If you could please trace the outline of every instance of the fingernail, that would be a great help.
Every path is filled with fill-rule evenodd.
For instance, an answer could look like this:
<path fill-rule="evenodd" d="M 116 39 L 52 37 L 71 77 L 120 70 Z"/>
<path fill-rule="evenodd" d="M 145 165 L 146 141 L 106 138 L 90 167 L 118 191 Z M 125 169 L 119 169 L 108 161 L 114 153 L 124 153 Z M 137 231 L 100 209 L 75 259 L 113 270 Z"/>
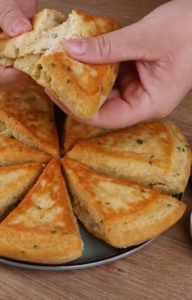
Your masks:
<path fill-rule="evenodd" d="M 85 53 L 86 48 L 85 43 L 85 42 L 81 40 L 77 40 L 73 39 L 75 40 L 70 40 L 70 41 L 65 43 L 64 46 L 65 47 L 72 52 L 77 55 L 84 55 Z"/>
<path fill-rule="evenodd" d="M 29 23 L 28 20 L 22 20 L 22 19 L 17 21 L 11 26 L 11 30 L 13 34 L 15 34 L 19 32 L 23 26 L 29 25 L 27 24 Z"/>

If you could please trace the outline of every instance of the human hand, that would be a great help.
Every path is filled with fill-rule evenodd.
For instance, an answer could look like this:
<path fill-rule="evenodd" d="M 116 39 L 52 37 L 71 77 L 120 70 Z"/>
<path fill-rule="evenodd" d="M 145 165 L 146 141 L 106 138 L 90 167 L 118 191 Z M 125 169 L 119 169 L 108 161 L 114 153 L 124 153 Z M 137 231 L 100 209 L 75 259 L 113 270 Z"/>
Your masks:
<path fill-rule="evenodd" d="M 32 26 L 29 20 L 36 12 L 36 8 L 37 0 L 29 0 L 31 1 L 23 0 L 0 0 L 0 27 L 7 35 L 11 37 L 15 37 L 22 33 L 32 30 Z M 8 68 L 0 66 L 0 87 L 4 89 L 14 89 L 20 86 L 32 83 L 32 79 L 26 74 L 20 71 L 13 68 Z"/>
<path fill-rule="evenodd" d="M 96 38 L 78 39 L 71 40 L 65 43 L 64 47 L 69 56 L 84 63 L 99 64 L 117 62 L 123 62 L 119 73 L 118 82 L 118 88 L 113 89 L 106 102 L 95 116 L 90 120 L 80 120 L 80 121 L 94 126 L 106 128 L 114 127 L 117 128 L 128 126 L 141 121 L 153 118 L 160 118 L 166 116 L 176 107 L 186 94 L 192 85 L 192 40 L 191 36 L 192 20 L 192 0 L 175 0 L 159 7 L 137 23 L 119 30 Z M 51 97 L 66 113 L 70 113 L 64 106 L 59 103 L 57 99 Z"/>

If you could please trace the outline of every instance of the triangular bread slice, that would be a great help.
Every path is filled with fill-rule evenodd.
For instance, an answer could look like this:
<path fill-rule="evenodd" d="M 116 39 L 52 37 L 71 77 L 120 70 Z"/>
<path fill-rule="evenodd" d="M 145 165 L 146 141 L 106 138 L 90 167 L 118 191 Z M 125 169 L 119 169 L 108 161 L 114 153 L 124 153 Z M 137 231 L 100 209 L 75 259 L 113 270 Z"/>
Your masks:
<path fill-rule="evenodd" d="M 27 145 L 34 148 L 45 152 L 55 157 L 59 157 L 59 146 L 57 133 L 56 128 L 54 121 L 54 110 L 52 101 L 48 98 L 44 91 L 42 87 L 41 87 L 36 84 L 30 86 L 21 88 L 20 90 L 14 91 L 8 91 L 0 90 L 0 119 L 15 138 Z"/>
<path fill-rule="evenodd" d="M 35 182 L 41 173 L 43 169 L 43 168 L 42 164 L 36 163 L 26 163 L 26 164 L 4 167 L 0 167 L 0 218 L 5 214 L 10 207 L 23 198 L 24 194 L 25 195 Z"/>
<path fill-rule="evenodd" d="M 1 135 L 0 136 L 0 166 L 18 165 L 19 164 L 30 162 L 47 163 L 50 161 L 52 157 L 48 154 L 44 152 L 36 150 L 24 144 L 13 138 L 9 138 L 5 136 Z"/>
<path fill-rule="evenodd" d="M 22 34 L 18 37 L 10 39 L 3 44 L 0 57 L 4 57 L 16 59 L 14 63 L 14 67 L 25 72 L 30 75 L 41 85 L 47 89 L 77 116 L 84 119 L 92 117 L 102 105 L 105 101 L 116 79 L 119 67 L 119 63 L 100 65 L 96 65 L 84 64 L 74 60 L 69 57 L 64 50 L 63 43 L 71 38 L 84 37 L 93 37 L 113 31 L 121 27 L 114 19 L 91 16 L 74 10 L 69 16 L 67 20 L 60 25 L 41 32 L 36 32 L 36 25 L 32 19 L 33 29 L 31 32 Z M 41 18 L 41 13 L 45 13 L 45 9 L 37 15 Z"/>
<path fill-rule="evenodd" d="M 166 193 L 175 194 L 183 192 L 187 184 L 190 173 L 191 157 L 191 153 L 187 139 L 178 127 L 174 123 L 167 121 L 151 121 L 153 122 L 142 123 L 123 130 L 105 135 L 105 136 L 77 142 L 71 151 L 67 152 L 67 157 L 74 159 L 87 165 L 99 172 L 125 179 L 148 186 Z"/>
<path fill-rule="evenodd" d="M 69 190 L 73 197 L 73 211 L 90 233 L 106 242 L 114 247 L 123 248 L 135 245 L 140 244 L 158 235 L 166 230 L 181 218 L 185 211 L 186 205 L 170 195 L 163 194 L 158 191 L 150 189 L 140 185 L 98 173 L 94 171 L 82 164 L 67 158 L 61 158 Z"/>
<path fill-rule="evenodd" d="M 66 120 L 63 127 L 62 138 L 62 149 L 65 153 L 72 149 L 72 148 L 75 144 L 77 142 L 80 140 L 89 139 L 95 137 L 101 136 L 116 130 L 110 129 L 104 129 L 95 127 L 80 123 L 69 116 L 67 116 Z"/>
<path fill-rule="evenodd" d="M 24 261 L 46 264 L 59 264 L 74 260 L 82 255 L 83 244 L 81 240 L 76 219 L 73 214 L 65 183 L 61 171 L 60 164 L 56 159 L 52 159 L 34 186 L 22 201 L 17 208 L 10 213 L 0 225 L 0 241 L 1 239 L 0 255 L 19 260 Z"/>

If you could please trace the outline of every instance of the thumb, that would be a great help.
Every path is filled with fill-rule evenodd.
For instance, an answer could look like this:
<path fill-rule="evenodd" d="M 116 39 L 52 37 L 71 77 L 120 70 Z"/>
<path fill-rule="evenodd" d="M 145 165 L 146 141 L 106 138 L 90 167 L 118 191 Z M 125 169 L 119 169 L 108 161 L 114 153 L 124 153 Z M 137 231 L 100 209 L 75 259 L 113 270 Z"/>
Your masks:
<path fill-rule="evenodd" d="M 143 59 L 149 47 L 149 39 L 152 40 L 150 31 L 146 28 L 147 27 L 143 24 L 139 22 L 132 25 L 126 27 L 119 30 L 115 31 L 93 38 L 83 38 L 72 39 L 64 43 L 64 48 L 68 55 L 73 58 L 82 62 L 97 64 L 104 63 L 108 63 L 121 62 L 129 60 L 136 60 Z"/>
<path fill-rule="evenodd" d="M 0 27 L 5 33 L 11 37 L 17 36 L 18 35 L 24 32 L 30 31 L 32 28 L 32 26 L 29 20 L 28 20 L 20 9 L 16 1 L 12 0 L 6 1 L 8 0 L 1 0 L 0 3 Z"/>

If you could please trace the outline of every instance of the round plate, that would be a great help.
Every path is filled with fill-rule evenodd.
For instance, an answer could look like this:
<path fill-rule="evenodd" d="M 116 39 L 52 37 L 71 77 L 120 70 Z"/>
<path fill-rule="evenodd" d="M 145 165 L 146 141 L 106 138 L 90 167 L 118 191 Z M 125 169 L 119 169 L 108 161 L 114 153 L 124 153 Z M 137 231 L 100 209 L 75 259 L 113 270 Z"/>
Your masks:
<path fill-rule="evenodd" d="M 110 246 L 104 242 L 94 237 L 90 234 L 86 230 L 81 223 L 79 223 L 80 231 L 81 236 L 84 243 L 84 248 L 83 255 L 78 259 L 67 264 L 59 265 L 45 265 L 30 263 L 23 262 L 4 258 L 0 258 L 0 263 L 8 264 L 9 265 L 28 269 L 45 270 L 71 270 L 92 267 L 97 266 L 117 260 L 134 253 L 142 248 L 152 242 L 155 238 L 151 239 L 143 244 L 131 247 L 125 249 L 121 249 L 115 248 Z M 175 197 L 181 201 L 184 194 L 180 194 Z"/>

